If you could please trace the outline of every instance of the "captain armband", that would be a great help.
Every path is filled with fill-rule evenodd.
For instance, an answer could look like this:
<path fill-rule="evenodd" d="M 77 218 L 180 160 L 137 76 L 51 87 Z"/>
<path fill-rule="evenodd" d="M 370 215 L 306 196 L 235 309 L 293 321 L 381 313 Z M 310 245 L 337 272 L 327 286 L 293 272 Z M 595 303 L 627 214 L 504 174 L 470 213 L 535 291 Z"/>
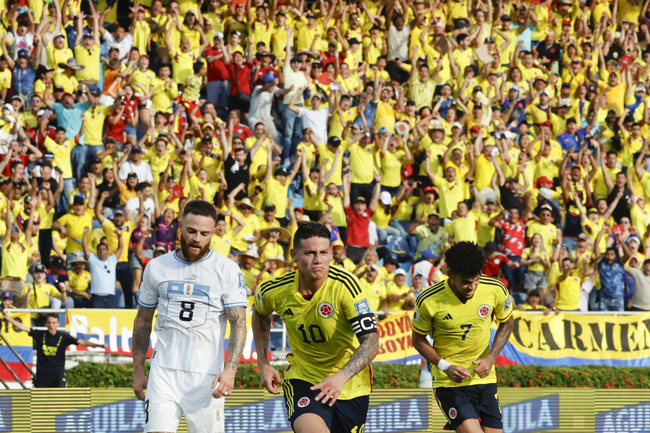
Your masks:
<path fill-rule="evenodd" d="M 376 319 L 373 313 L 368 313 L 356 317 L 350 320 L 353 330 L 357 337 L 359 337 L 371 333 L 377 333 L 377 324 Z"/>

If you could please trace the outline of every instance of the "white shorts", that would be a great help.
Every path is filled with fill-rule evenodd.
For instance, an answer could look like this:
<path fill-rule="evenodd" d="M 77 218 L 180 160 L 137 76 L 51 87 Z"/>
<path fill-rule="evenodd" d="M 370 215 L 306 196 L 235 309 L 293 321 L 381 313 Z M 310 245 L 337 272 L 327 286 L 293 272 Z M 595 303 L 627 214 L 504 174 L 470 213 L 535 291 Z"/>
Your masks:
<path fill-rule="evenodd" d="M 225 433 L 225 418 L 224 414 L 225 398 L 216 399 L 211 396 L 214 391 L 211 385 L 216 375 L 212 374 L 196 373 L 164 368 L 152 364 L 145 399 L 146 422 L 144 432 L 176 432 L 182 416 L 184 413 L 189 433 Z"/>

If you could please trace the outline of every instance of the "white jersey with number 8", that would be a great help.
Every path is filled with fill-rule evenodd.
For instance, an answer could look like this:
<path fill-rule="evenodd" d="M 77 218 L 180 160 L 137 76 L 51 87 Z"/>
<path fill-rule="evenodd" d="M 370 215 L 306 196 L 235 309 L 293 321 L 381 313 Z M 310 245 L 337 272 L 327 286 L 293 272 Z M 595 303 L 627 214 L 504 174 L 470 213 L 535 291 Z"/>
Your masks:
<path fill-rule="evenodd" d="M 201 261 L 193 263 L 183 261 L 175 250 L 150 261 L 145 268 L 140 289 L 139 306 L 146 308 L 158 308 L 155 330 L 158 340 L 154 348 L 152 363 L 164 368 L 211 374 L 218 374 L 223 369 L 224 355 L 224 337 L 226 325 L 225 308 L 247 307 L 246 288 L 243 275 L 235 262 L 211 251 Z"/>

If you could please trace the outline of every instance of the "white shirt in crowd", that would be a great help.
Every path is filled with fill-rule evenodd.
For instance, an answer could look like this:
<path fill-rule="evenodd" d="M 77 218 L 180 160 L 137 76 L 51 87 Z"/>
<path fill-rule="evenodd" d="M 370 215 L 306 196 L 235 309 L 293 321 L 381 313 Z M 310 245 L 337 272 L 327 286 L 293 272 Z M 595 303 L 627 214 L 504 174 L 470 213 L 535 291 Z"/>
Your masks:
<path fill-rule="evenodd" d="M 130 161 L 126 161 L 120 168 L 118 176 L 120 180 L 125 180 L 131 172 L 136 173 L 138 179 L 138 183 L 145 182 L 153 183 L 153 179 L 152 170 L 150 164 L 144 161 L 139 161 L 141 162 L 137 165 Z"/>
<path fill-rule="evenodd" d="M 111 295 L 115 295 L 116 277 L 116 268 L 118 261 L 118 259 L 115 254 L 110 255 L 103 261 L 99 259 L 100 258 L 93 253 L 88 260 L 89 270 L 92 276 L 90 293 L 93 295 L 104 296 Z"/>
<path fill-rule="evenodd" d="M 210 250 L 201 261 L 192 263 L 182 260 L 175 250 L 150 261 L 145 269 L 140 290 L 139 304 L 145 308 L 158 308 L 155 330 L 158 339 L 154 349 L 151 363 L 160 367 L 198 373 L 217 374 L 222 370 L 224 361 L 224 338 L 226 326 L 225 308 L 247 307 L 246 288 L 243 275 L 236 263 Z"/>
<path fill-rule="evenodd" d="M 132 212 L 131 216 L 133 220 L 140 210 L 140 199 L 137 195 L 127 201 L 124 208 L 125 212 L 130 211 Z M 150 222 L 152 221 L 152 216 L 154 215 L 155 205 L 154 199 L 150 197 L 144 200 L 144 210 Z"/>
<path fill-rule="evenodd" d="M 317 110 L 307 109 L 309 108 L 300 107 L 298 115 L 303 120 L 303 130 L 306 128 L 311 128 L 320 143 L 327 143 L 328 135 L 327 121 L 330 114 L 329 108 L 321 108 Z"/>

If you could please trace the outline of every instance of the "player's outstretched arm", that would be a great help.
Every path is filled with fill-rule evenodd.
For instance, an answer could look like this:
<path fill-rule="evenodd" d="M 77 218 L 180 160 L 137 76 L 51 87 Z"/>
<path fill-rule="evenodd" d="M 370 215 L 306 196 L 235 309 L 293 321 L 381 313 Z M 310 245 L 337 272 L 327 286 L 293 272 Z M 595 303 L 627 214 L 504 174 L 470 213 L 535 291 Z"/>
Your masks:
<path fill-rule="evenodd" d="M 477 367 L 473 370 L 482 378 L 487 377 L 489 374 L 499 354 L 507 342 L 514 328 L 514 320 L 511 316 L 507 321 L 500 324 L 497 330 L 492 347 L 489 354 L 484 358 L 473 362 Z"/>
<path fill-rule="evenodd" d="M 138 306 L 138 311 L 135 319 L 132 338 L 133 352 L 133 367 L 134 375 L 133 386 L 134 392 L 137 398 L 144 401 L 145 399 L 144 391 L 147 387 L 148 380 L 144 372 L 144 367 L 146 356 L 149 346 L 155 308 L 149 309 Z"/>
<path fill-rule="evenodd" d="M 450 364 L 442 358 L 426 339 L 426 336 L 414 331 L 412 333 L 412 339 L 414 348 L 426 359 L 446 374 L 453 382 L 460 383 L 464 380 L 472 377 L 472 373 L 464 367 Z"/>
<path fill-rule="evenodd" d="M 321 391 L 315 399 L 317 401 L 322 401 L 323 405 L 329 402 L 329 406 L 333 406 L 338 397 L 342 391 L 344 386 L 347 381 L 360 372 L 374 359 L 377 354 L 379 347 L 378 335 L 375 328 L 374 332 L 365 334 L 358 337 L 360 344 L 343 368 L 333 375 L 326 378 L 318 384 L 311 387 L 311 390 L 321 389 Z"/>
<path fill-rule="evenodd" d="M 228 360 L 222 372 L 217 375 L 213 382 L 211 387 L 216 389 L 212 394 L 214 398 L 219 398 L 230 394 L 234 386 L 235 377 L 245 342 L 246 336 L 246 314 L 245 307 L 233 307 L 231 308 L 226 308 L 226 316 L 230 324 L 231 330 L 229 338 L 229 355 Z"/>
<path fill-rule="evenodd" d="M 271 321 L 270 316 L 265 316 L 258 312 L 257 308 L 253 307 L 252 322 L 253 335 L 256 348 L 259 371 L 260 378 L 262 386 L 272 394 L 278 394 L 278 387 L 281 382 L 280 374 L 270 363 L 267 357 L 270 338 Z"/>

